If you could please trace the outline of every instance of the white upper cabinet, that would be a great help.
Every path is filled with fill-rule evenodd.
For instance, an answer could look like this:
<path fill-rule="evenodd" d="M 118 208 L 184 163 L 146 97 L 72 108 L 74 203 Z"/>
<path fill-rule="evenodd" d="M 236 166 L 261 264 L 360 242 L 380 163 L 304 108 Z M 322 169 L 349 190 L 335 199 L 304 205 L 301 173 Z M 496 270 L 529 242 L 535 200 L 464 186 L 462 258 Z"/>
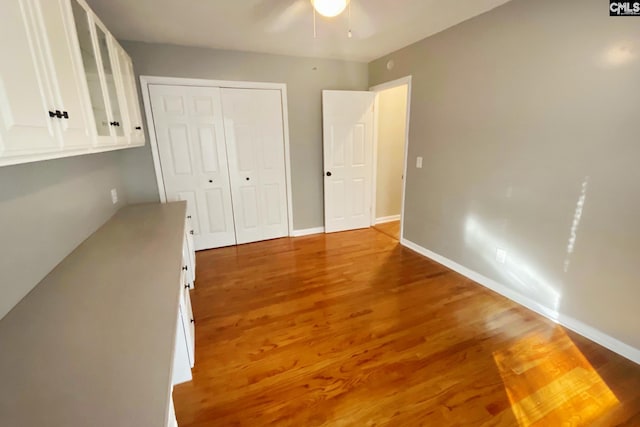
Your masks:
<path fill-rule="evenodd" d="M 114 51 L 117 53 L 117 57 L 120 70 L 121 81 L 126 102 L 125 134 L 130 144 L 138 145 L 144 143 L 144 133 L 142 125 L 142 119 L 138 94 L 133 64 L 130 58 L 124 49 L 114 40 Z"/>
<path fill-rule="evenodd" d="M 64 20 L 63 5 L 59 0 L 11 0 L 3 3 L 0 19 L 0 51 L 5 59 L 0 62 L 0 165 L 29 161 L 31 157 L 48 158 L 45 154 L 50 153 L 58 157 L 66 150 L 82 148 L 89 137 L 87 132 L 82 92 L 78 83 L 78 70 L 65 41 L 68 23 Z"/>
<path fill-rule="evenodd" d="M 75 24 L 77 39 L 77 45 L 81 54 L 87 88 L 93 115 L 95 142 L 98 147 L 120 146 L 129 144 L 129 140 L 125 134 L 125 120 L 122 115 L 127 103 L 120 77 L 120 68 L 118 64 L 118 52 L 113 49 L 117 45 L 106 29 L 91 12 L 83 1 L 76 0 L 70 0 L 72 13 Z"/>
<path fill-rule="evenodd" d="M 43 160 L 144 144 L 137 93 L 131 60 L 82 0 L 5 0 L 0 15 L 0 52 L 5 60 L 0 62 L 0 166 Z"/>

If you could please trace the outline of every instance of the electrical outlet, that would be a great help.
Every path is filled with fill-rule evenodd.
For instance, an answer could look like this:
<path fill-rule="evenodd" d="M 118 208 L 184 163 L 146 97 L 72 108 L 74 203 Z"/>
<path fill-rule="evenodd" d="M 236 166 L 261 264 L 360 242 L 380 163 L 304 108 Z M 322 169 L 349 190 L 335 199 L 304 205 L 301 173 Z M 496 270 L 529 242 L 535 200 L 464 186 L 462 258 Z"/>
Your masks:
<path fill-rule="evenodd" d="M 507 252 L 505 249 L 497 248 L 496 251 L 496 261 L 501 264 L 505 264 L 507 256 Z"/>
<path fill-rule="evenodd" d="M 117 191 L 114 187 L 112 190 L 111 188 L 111 195 L 112 203 L 115 204 L 118 202 L 118 196 Z"/>
<path fill-rule="evenodd" d="M 423 158 L 421 157 L 417 157 L 416 160 L 416 168 L 422 168 L 423 162 Z"/>

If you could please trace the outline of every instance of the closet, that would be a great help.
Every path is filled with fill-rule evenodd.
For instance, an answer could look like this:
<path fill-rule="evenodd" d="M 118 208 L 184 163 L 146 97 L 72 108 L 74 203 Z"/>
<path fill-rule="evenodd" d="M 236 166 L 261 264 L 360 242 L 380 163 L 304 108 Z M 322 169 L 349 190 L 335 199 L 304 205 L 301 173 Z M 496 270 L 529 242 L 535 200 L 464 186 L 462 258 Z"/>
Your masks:
<path fill-rule="evenodd" d="M 287 236 L 289 232 L 289 211 L 287 169 L 285 142 L 286 123 L 283 105 L 283 89 L 158 84 L 148 83 L 145 98 L 150 121 L 155 132 L 152 139 L 159 189 L 166 201 L 186 200 L 192 225 L 195 248 L 199 250 L 234 245 Z"/>

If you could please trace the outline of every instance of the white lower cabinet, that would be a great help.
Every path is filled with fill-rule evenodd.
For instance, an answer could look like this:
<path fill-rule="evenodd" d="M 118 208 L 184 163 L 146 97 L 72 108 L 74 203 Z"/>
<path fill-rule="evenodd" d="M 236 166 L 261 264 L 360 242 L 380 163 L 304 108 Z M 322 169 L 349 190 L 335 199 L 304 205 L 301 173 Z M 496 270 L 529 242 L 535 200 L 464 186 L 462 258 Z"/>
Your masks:
<path fill-rule="evenodd" d="M 192 310 L 190 295 L 191 284 L 195 275 L 189 272 L 189 266 L 192 265 L 192 252 L 188 243 L 188 239 L 185 237 L 183 245 L 183 263 L 179 285 L 180 289 L 179 306 L 179 311 L 176 324 L 176 339 L 173 369 L 173 385 L 178 384 L 192 380 L 191 369 L 195 364 L 195 321 Z M 190 228 L 186 226 L 187 234 Z"/>

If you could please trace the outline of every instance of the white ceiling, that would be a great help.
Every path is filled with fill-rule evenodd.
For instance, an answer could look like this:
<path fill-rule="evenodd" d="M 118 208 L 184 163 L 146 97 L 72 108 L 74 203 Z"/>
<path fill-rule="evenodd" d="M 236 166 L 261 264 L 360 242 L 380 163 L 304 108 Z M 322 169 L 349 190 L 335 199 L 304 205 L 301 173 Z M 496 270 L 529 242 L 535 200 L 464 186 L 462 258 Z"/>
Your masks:
<path fill-rule="evenodd" d="M 338 17 L 330 19 L 317 16 L 317 38 L 313 38 L 313 15 L 310 0 L 87 0 L 90 5 L 118 39 L 257 52 L 273 53 L 297 56 L 333 58 L 360 61 L 370 61 L 501 5 L 510 0 L 352 0 L 352 22 L 353 38 L 347 38 L 348 21 L 346 12 Z"/>

